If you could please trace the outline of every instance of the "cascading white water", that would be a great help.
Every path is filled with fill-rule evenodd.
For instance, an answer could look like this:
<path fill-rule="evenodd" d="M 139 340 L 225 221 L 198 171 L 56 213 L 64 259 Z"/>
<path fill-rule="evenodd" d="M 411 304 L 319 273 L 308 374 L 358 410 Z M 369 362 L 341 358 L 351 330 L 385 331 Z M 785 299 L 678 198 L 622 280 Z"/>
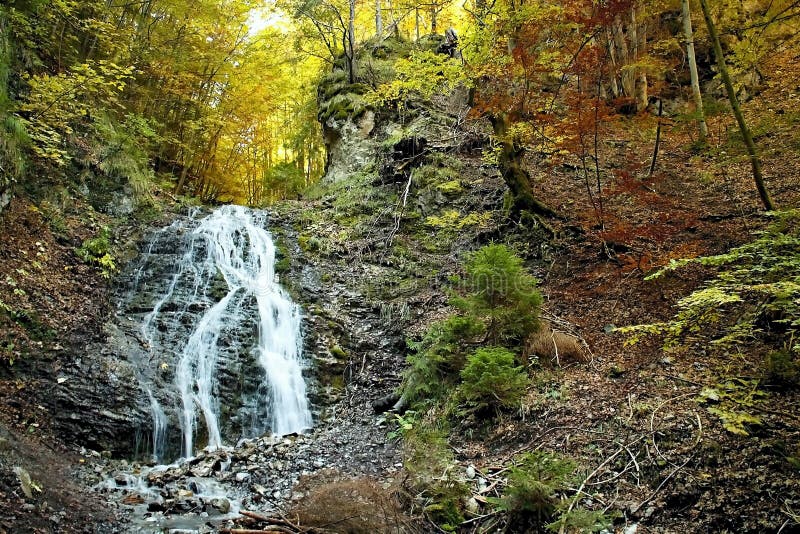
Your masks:
<path fill-rule="evenodd" d="M 152 394 L 148 387 L 146 391 L 150 403 L 150 407 L 153 426 L 152 439 L 152 458 L 157 461 L 163 456 L 165 445 L 165 434 L 168 423 L 168 419 L 164 410 Z"/>
<path fill-rule="evenodd" d="M 151 365 L 161 358 L 174 361 L 174 394 L 160 393 L 161 404 L 147 385 L 153 423 L 153 453 L 158 459 L 169 424 L 162 403 L 167 399 L 178 397 L 181 406 L 177 416 L 182 435 L 182 454 L 186 457 L 194 454 L 196 436 L 201 420 L 210 448 L 223 445 L 219 391 L 219 373 L 228 367 L 242 364 L 234 361 L 237 350 L 249 350 L 262 369 L 243 369 L 245 375 L 264 374 L 258 393 L 244 401 L 246 414 L 251 419 L 268 417 L 269 421 L 250 421 L 249 426 L 253 433 L 266 428 L 279 435 L 301 431 L 310 427 L 312 422 L 302 373 L 300 328 L 301 318 L 299 307 L 292 302 L 277 282 L 275 272 L 275 247 L 269 234 L 265 229 L 265 213 L 238 206 L 223 206 L 203 219 L 190 232 L 187 245 L 175 257 L 169 280 L 160 282 L 163 289 L 142 321 L 140 331 L 142 342 L 151 351 L 148 361 Z M 236 345 L 236 350 L 230 348 L 248 328 L 257 330 L 257 342 L 254 347 Z M 135 290 L 144 276 L 142 267 L 135 273 L 134 286 Z M 176 227 L 178 234 L 188 230 Z M 146 252 L 155 249 L 152 242 Z M 161 362 L 166 370 L 170 364 Z"/>

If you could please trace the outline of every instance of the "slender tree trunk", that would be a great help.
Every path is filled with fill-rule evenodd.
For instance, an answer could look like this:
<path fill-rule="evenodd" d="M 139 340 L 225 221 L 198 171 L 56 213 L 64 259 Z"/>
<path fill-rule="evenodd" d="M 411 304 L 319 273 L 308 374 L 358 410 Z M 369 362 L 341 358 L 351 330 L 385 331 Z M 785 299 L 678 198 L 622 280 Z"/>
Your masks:
<path fill-rule="evenodd" d="M 703 106 L 702 95 L 700 89 L 693 38 L 693 31 L 692 27 L 689 0 L 682 0 L 682 11 L 683 25 L 686 44 L 687 56 L 690 71 L 691 85 L 696 112 L 698 116 L 698 122 L 701 142 L 705 142 L 708 135 L 708 131 Z"/>
<path fill-rule="evenodd" d="M 349 10 L 348 33 L 348 44 L 350 53 L 349 60 L 349 80 L 351 84 L 355 82 L 356 70 L 356 63 L 354 51 L 355 41 L 355 16 L 356 0 L 349 0 Z"/>
<path fill-rule="evenodd" d="M 606 41 L 611 69 L 609 74 L 611 91 L 613 97 L 616 98 L 620 97 L 620 89 L 617 78 L 617 71 L 618 69 L 615 46 L 611 29 L 606 29 Z"/>
<path fill-rule="evenodd" d="M 730 103 L 749 155 L 755 184 L 765 210 L 774 210 L 775 208 L 763 179 L 760 160 L 751 134 L 747 126 L 738 101 L 726 64 L 721 47 L 718 34 L 709 9 L 707 0 L 699 0 L 712 43 L 718 67 L 729 98 Z"/>
<path fill-rule="evenodd" d="M 637 7 L 635 4 L 631 6 L 631 21 L 629 30 L 632 47 L 632 57 L 633 61 L 638 61 L 642 52 L 646 49 L 646 28 L 643 24 L 640 28 L 637 13 Z M 635 68 L 634 95 L 637 111 L 642 111 L 646 109 L 648 105 L 648 88 L 646 72 L 640 68 Z"/>
<path fill-rule="evenodd" d="M 660 140 L 662 127 L 663 100 L 659 98 L 658 113 L 658 119 L 656 135 L 652 159 L 651 164 L 649 169 L 648 178 L 652 178 L 656 167 L 660 144 Z"/>
<path fill-rule="evenodd" d="M 382 5 L 381 4 L 382 0 L 376 0 L 375 18 L 376 26 L 376 35 L 379 42 L 382 39 L 383 35 Z"/>

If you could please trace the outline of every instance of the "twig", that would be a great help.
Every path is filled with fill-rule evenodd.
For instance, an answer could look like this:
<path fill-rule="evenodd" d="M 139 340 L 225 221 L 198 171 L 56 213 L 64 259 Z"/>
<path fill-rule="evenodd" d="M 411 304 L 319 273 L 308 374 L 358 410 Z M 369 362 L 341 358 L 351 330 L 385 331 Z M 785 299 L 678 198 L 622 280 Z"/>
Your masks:
<path fill-rule="evenodd" d="M 635 508 L 631 512 L 636 513 L 642 506 L 651 501 L 671 478 L 680 470 L 684 467 L 694 458 L 694 454 L 692 454 L 680 465 L 675 468 L 659 485 L 650 495 Z M 699 414 L 695 413 L 698 421 L 698 436 L 692 448 L 693 450 L 699 444 L 702 438 L 702 425 Z"/>
<path fill-rule="evenodd" d="M 491 517 L 501 512 L 499 510 L 486 514 L 477 516 L 473 518 L 464 521 L 460 523 L 460 526 L 465 526 L 472 523 L 477 522 L 486 518 Z"/>
<path fill-rule="evenodd" d="M 413 173 L 409 173 L 408 180 L 406 184 L 402 200 L 401 206 L 399 206 L 399 210 L 396 214 L 394 226 L 387 240 L 387 248 L 391 247 L 394 238 L 400 227 L 401 222 L 407 203 L 408 197 L 412 183 L 412 179 Z"/>
<path fill-rule="evenodd" d="M 697 393 L 691 392 L 667 399 L 654 409 L 651 415 L 650 420 L 650 430 L 652 437 L 652 442 L 657 455 L 667 462 L 674 466 L 675 464 L 667 459 L 660 451 L 657 444 L 656 438 L 656 434 L 654 428 L 654 418 L 656 413 L 663 407 L 669 403 L 676 400 L 690 396 L 694 395 Z"/>
<path fill-rule="evenodd" d="M 683 463 L 675 468 L 659 485 L 648 497 L 637 506 L 630 511 L 635 514 L 643 506 L 652 500 L 659 492 L 663 487 L 677 472 L 689 463 L 693 459 L 694 455 L 689 456 Z"/>
<path fill-rule="evenodd" d="M 582 492 L 589 480 L 599 473 L 604 467 L 625 450 L 625 446 L 622 446 L 613 454 L 607 458 L 584 479 L 577 491 L 568 508 L 564 514 L 562 514 L 561 525 L 559 529 L 559 534 L 564 534 L 566 527 L 566 521 L 568 516 L 578 501 Z M 637 438 L 637 441 L 642 438 Z"/>
<path fill-rule="evenodd" d="M 636 457 L 632 452 L 626 445 L 625 447 L 633 462 L 637 472 L 636 477 L 637 483 L 637 487 L 640 486 L 640 480 L 639 476 L 640 474 L 640 470 Z"/>
<path fill-rule="evenodd" d="M 633 395 L 629 393 L 627 396 L 627 401 L 629 409 L 629 416 L 627 420 L 628 424 L 632 420 L 634 413 L 631 401 L 631 396 Z"/>
<path fill-rule="evenodd" d="M 555 340 L 555 335 L 556 331 L 554 329 L 552 332 L 551 339 L 553 343 L 555 355 L 556 364 L 559 368 L 560 366 L 560 362 L 558 348 L 557 344 Z"/>
<path fill-rule="evenodd" d="M 220 532 L 222 534 L 261 534 L 273 532 L 281 532 L 289 534 L 295 534 L 298 532 L 282 526 L 276 525 L 272 525 L 261 529 L 221 529 Z"/>

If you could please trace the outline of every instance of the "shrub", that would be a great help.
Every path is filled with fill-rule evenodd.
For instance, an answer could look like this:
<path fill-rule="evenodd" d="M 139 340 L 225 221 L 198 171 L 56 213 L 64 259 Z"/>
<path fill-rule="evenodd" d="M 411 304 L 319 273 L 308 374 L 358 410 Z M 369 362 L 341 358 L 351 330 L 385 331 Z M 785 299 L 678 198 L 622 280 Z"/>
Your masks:
<path fill-rule="evenodd" d="M 513 353 L 504 348 L 486 348 L 478 350 L 468 357 L 466 365 L 461 372 L 462 383 L 459 389 L 460 395 L 467 403 L 477 408 L 496 407 L 510 407 L 519 403 L 528 383 L 528 377 L 523 367 L 515 365 L 515 357 Z"/>
<path fill-rule="evenodd" d="M 502 510 L 508 512 L 511 520 L 519 530 L 534 530 L 539 531 L 544 527 L 551 531 L 582 532 L 595 532 L 609 527 L 612 521 L 600 512 L 588 510 L 577 506 L 570 507 L 573 498 L 568 497 L 567 492 L 578 481 L 576 474 L 577 467 L 576 463 L 555 453 L 539 451 L 522 455 L 516 461 L 516 466 L 509 470 L 508 481 L 501 498 L 490 500 Z"/>
<path fill-rule="evenodd" d="M 538 451 L 533 453 L 524 454 L 518 461 L 517 465 L 509 470 L 508 484 L 499 503 L 509 514 L 533 520 L 540 525 L 552 518 L 566 488 L 574 481 L 575 463 L 552 453 Z"/>
<path fill-rule="evenodd" d="M 428 51 L 418 51 L 412 53 L 411 57 L 398 59 L 395 63 L 396 78 L 387 83 L 381 84 L 372 92 L 367 95 L 369 103 L 384 105 L 394 105 L 402 109 L 414 97 L 427 100 L 435 93 L 441 91 L 446 93 L 466 81 L 463 74 L 463 67 L 459 62 L 447 56 Z"/>
<path fill-rule="evenodd" d="M 483 324 L 469 317 L 453 316 L 432 324 L 421 341 L 408 343 L 414 352 L 407 357 L 408 368 L 405 373 L 403 388 L 403 396 L 411 404 L 428 400 L 435 400 L 441 397 L 447 386 L 456 380 L 459 372 L 463 367 L 465 360 L 464 344 L 482 334 L 484 329 Z"/>
<path fill-rule="evenodd" d="M 327 527 L 332 532 L 339 532 L 371 534 L 375 532 L 401 532 L 403 518 L 399 504 L 393 492 L 382 487 L 375 481 L 366 477 L 358 478 L 347 478 L 332 470 L 324 470 L 310 475 L 302 476 L 294 490 L 299 496 L 290 509 L 290 515 L 295 517 L 299 525 L 323 532 L 328 532 Z"/>
<path fill-rule="evenodd" d="M 85 240 L 81 246 L 75 251 L 80 259 L 87 263 L 96 264 L 101 268 L 103 276 L 107 278 L 117 270 L 114 257 L 111 252 L 111 233 L 109 227 L 103 227 L 98 236 Z"/>
<path fill-rule="evenodd" d="M 471 346 L 487 342 L 495 346 L 504 341 L 516 346 L 538 328 L 538 313 L 542 298 L 536 287 L 537 280 L 525 271 L 519 258 L 503 245 L 489 245 L 475 252 L 469 259 L 465 267 L 466 276 L 462 281 L 461 292 L 451 297 L 451 302 L 461 313 L 431 325 L 421 341 L 408 343 L 413 352 L 407 359 L 409 366 L 405 374 L 402 390 L 403 398 L 410 404 L 439 400 L 452 385 L 457 384 Z M 483 396 L 476 382 L 463 388 L 468 400 L 481 406 L 498 403 L 477 402 Z M 514 375 L 518 380 L 510 384 L 514 389 L 521 383 L 524 390 L 524 371 L 515 376 L 512 353 L 509 369 L 499 368 L 494 371 L 504 373 L 502 380 Z"/>
<path fill-rule="evenodd" d="M 465 267 L 466 275 L 462 281 L 463 295 L 452 298 L 451 302 L 465 314 L 481 319 L 486 326 L 488 339 L 493 345 L 505 344 L 518 345 L 538 328 L 538 317 L 542 299 L 541 295 L 536 288 L 538 281 L 524 269 L 521 259 L 504 245 L 495 244 L 482 247 L 470 257 Z"/>
<path fill-rule="evenodd" d="M 584 361 L 585 357 L 584 349 L 578 340 L 574 337 L 563 332 L 553 331 L 550 327 L 545 327 L 533 334 L 528 340 L 526 347 L 525 354 L 538 356 L 542 362 L 549 362 L 560 365 L 566 363 L 579 362 Z"/>
<path fill-rule="evenodd" d="M 665 349 L 683 349 L 695 341 L 728 350 L 756 338 L 779 343 L 795 353 L 800 353 L 800 299 L 800 209 L 769 213 L 774 221 L 752 241 L 723 254 L 674 261 L 645 279 L 655 279 L 690 264 L 697 264 L 716 269 L 718 273 L 706 285 L 680 300 L 677 305 L 678 311 L 669 322 L 633 326 L 620 329 L 623 333 L 633 334 L 629 343 L 634 343 L 643 335 L 661 334 L 665 336 Z"/>

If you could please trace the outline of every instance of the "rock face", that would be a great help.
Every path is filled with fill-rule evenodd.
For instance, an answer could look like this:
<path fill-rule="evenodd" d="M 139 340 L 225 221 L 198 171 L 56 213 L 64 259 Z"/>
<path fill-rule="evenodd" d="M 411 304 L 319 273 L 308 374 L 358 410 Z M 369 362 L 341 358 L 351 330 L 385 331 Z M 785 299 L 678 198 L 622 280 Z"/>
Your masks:
<path fill-rule="evenodd" d="M 141 243 L 140 254 L 117 279 L 115 312 L 104 326 L 103 337 L 77 350 L 60 371 L 57 386 L 48 400 L 62 434 L 70 441 L 120 457 L 168 461 L 192 455 L 206 445 L 217 447 L 272 431 L 280 434 L 301 431 L 312 426 L 305 385 L 309 365 L 301 357 L 301 312 L 277 283 L 274 275 L 275 249 L 266 228 L 266 213 L 229 205 L 211 213 L 195 211 L 154 232 Z"/>
<path fill-rule="evenodd" d="M 291 489 L 300 476 L 330 469 L 344 476 L 370 476 L 390 483 L 402 465 L 396 442 L 389 437 L 391 415 L 383 413 L 400 386 L 408 348 L 405 343 L 443 313 L 447 300 L 442 287 L 454 272 L 459 254 L 491 236 L 491 212 L 502 206 L 502 180 L 470 153 L 471 137 L 451 135 L 459 116 L 444 106 L 407 108 L 403 116 L 371 110 L 361 101 L 359 84 L 349 84 L 335 71 L 320 89 L 321 117 L 329 152 L 328 171 L 318 196 L 272 207 L 268 225 L 277 242 L 281 283 L 302 309 L 305 370 L 315 426 L 305 434 L 280 437 L 266 435 L 241 441 L 231 449 L 205 450 L 190 461 L 137 475 L 138 499 L 124 504 L 155 528 L 168 528 L 172 516 L 196 513 L 225 516 L 225 498 L 231 508 L 268 511 L 284 506 L 295 497 Z M 158 308 L 163 320 L 147 322 L 160 293 L 146 280 L 171 278 L 186 228 L 142 247 L 142 257 L 150 257 L 146 268 L 126 270 L 117 327 L 130 351 L 148 363 L 146 377 L 154 386 L 173 382 L 175 354 L 158 349 L 169 339 L 191 329 L 192 314 L 205 312 L 211 303 L 200 300 L 182 308 L 166 301 Z M 220 327 L 220 360 L 225 362 L 219 378 L 220 414 L 226 413 L 228 423 L 221 422 L 222 435 L 242 435 L 242 408 L 247 406 L 255 382 L 244 369 L 249 364 L 246 357 L 235 358 L 256 334 L 253 330 Z M 178 417 L 175 402 L 162 395 L 160 387 L 138 396 L 141 409 L 147 412 L 141 431 L 143 452 L 159 448 L 157 428 L 149 422 L 160 420 L 156 404 L 168 421 Z M 198 496 L 191 485 L 197 478 L 214 480 L 223 486 L 224 495 Z M 133 486 L 122 477 L 119 481 L 112 470 L 103 489 L 119 499 Z M 179 437 L 167 431 L 164 438 L 168 458 L 181 446 Z M 227 290 L 223 277 L 217 276 L 208 287 L 222 299 Z M 125 475 L 140 469 L 123 463 L 116 467 Z M 460 210 L 453 210 L 452 201 L 457 194 Z M 213 442 L 198 434 L 197 443 Z M 466 154 L 465 163 L 452 154 Z"/>

